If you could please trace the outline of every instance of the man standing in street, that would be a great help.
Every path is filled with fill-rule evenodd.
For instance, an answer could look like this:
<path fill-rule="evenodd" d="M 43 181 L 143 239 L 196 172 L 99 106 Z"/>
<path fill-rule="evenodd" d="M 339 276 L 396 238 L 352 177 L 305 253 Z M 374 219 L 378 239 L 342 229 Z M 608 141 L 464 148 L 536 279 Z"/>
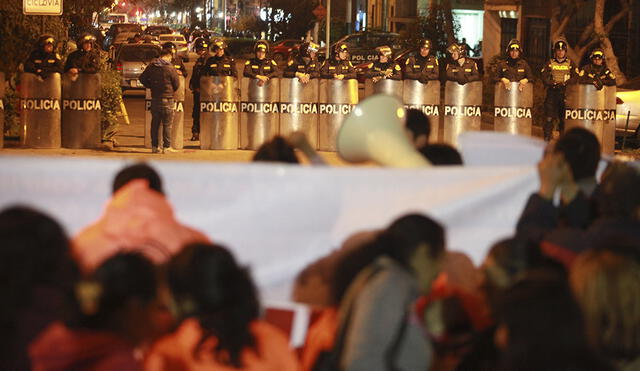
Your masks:
<path fill-rule="evenodd" d="M 162 49 L 159 58 L 153 60 L 147 67 L 140 76 L 139 80 L 145 87 L 151 90 L 151 112 L 152 116 L 151 131 L 152 153 L 160 153 L 158 133 L 160 125 L 162 125 L 163 131 L 163 147 L 162 152 L 177 152 L 171 146 L 171 128 L 173 120 L 174 100 L 174 93 L 179 87 L 179 80 L 177 72 L 175 68 L 171 63 L 172 57 L 171 51 L 167 49 Z"/>

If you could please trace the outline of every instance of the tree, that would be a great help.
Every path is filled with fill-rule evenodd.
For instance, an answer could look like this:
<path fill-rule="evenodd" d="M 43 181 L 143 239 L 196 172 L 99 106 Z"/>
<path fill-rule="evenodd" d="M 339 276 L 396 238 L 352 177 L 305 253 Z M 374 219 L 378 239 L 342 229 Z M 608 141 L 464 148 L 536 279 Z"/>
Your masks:
<path fill-rule="evenodd" d="M 270 0 L 270 6 L 273 10 L 270 18 L 271 22 L 272 34 L 280 36 L 280 38 L 293 38 L 298 39 L 305 36 L 308 30 L 312 28 L 315 17 L 312 12 L 316 4 L 311 1 L 287 0 Z"/>
<path fill-rule="evenodd" d="M 447 46 L 457 40 L 457 33 L 461 27 L 454 19 L 452 13 L 451 4 L 449 0 L 444 0 L 440 2 L 436 0 L 431 0 L 428 13 L 426 17 L 420 17 L 415 30 L 410 30 L 407 34 L 421 38 L 427 38 L 431 40 L 432 44 L 432 52 L 440 56 L 446 55 Z M 417 40 L 409 39 L 408 42 L 412 45 L 416 45 Z"/>
<path fill-rule="evenodd" d="M 630 5 L 629 0 L 595 0 L 593 20 L 584 27 L 576 42 L 572 46 L 569 41 L 568 56 L 575 61 L 580 61 L 586 53 L 598 45 L 603 48 L 608 67 L 615 74 L 618 85 L 622 84 L 627 80 L 625 75 L 620 69 L 618 63 L 618 59 L 614 52 L 609 36 L 609 34 L 617 23 L 629 15 Z M 579 6 L 583 6 L 582 2 L 578 0 L 561 0 L 556 3 L 552 13 L 554 14 L 551 21 L 552 40 L 562 39 L 567 40 L 565 34 L 567 29 L 574 17 Z M 616 1 L 619 6 L 618 12 L 612 16 L 605 22 L 604 17 L 606 4 L 612 5 Z"/>

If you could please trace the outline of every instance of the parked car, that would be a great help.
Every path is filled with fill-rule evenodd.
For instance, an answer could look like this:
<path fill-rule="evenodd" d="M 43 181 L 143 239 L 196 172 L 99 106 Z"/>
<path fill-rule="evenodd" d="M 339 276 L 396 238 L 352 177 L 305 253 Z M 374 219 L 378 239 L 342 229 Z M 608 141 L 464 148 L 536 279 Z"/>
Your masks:
<path fill-rule="evenodd" d="M 344 36 L 335 43 L 331 45 L 331 50 L 336 43 L 342 42 L 346 43 L 348 47 L 350 60 L 354 65 L 377 60 L 378 56 L 375 50 L 377 46 L 387 45 L 396 53 L 406 49 L 406 46 L 397 33 L 369 31 L 366 31 Z M 326 57 L 324 48 L 318 52 L 318 58 L 323 61 Z"/>
<path fill-rule="evenodd" d="M 121 87 L 123 91 L 127 89 L 144 89 L 144 86 L 139 82 L 139 77 L 151 60 L 158 57 L 162 47 L 156 44 L 144 43 L 142 44 L 122 44 L 118 51 L 115 62 L 115 67 L 121 74 Z"/>
<path fill-rule="evenodd" d="M 616 92 L 616 137 L 623 137 L 626 129 L 628 138 L 640 145 L 640 76 L 619 87 Z M 628 128 L 627 125 L 627 115 L 629 115 Z"/>
<path fill-rule="evenodd" d="M 116 24 L 112 24 L 106 34 L 104 39 L 103 46 L 104 50 L 109 50 L 111 45 L 114 41 L 119 33 L 124 32 L 129 32 L 134 34 L 137 33 L 143 33 L 142 28 L 139 24 L 127 23 L 118 23 Z"/>
<path fill-rule="evenodd" d="M 291 54 L 298 48 L 302 41 L 298 39 L 286 39 L 288 40 L 283 40 L 276 43 L 272 48 L 272 58 L 278 63 L 288 60 Z"/>
<path fill-rule="evenodd" d="M 167 42 L 171 42 L 175 44 L 177 49 L 177 54 L 182 57 L 184 62 L 189 62 L 189 56 L 188 45 L 186 40 L 183 35 L 179 34 L 162 34 L 157 37 L 161 45 Z"/>
<path fill-rule="evenodd" d="M 149 35 L 158 36 L 162 34 L 171 34 L 174 32 L 173 31 L 170 27 L 162 25 L 150 25 L 145 28 L 144 33 Z"/>

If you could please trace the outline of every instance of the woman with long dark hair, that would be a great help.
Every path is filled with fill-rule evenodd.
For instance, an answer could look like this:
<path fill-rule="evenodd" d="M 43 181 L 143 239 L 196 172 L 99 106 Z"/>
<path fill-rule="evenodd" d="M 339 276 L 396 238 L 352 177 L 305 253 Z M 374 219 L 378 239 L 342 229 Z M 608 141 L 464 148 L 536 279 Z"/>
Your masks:
<path fill-rule="evenodd" d="M 151 351 L 145 363 L 146 370 L 198 370 L 202 369 L 219 370 L 242 370 L 281 371 L 298 370 L 299 365 L 288 343 L 286 336 L 277 329 L 259 319 L 259 306 L 256 289 L 247 270 L 239 265 L 229 251 L 222 246 L 203 244 L 194 244 L 188 246 L 171 260 L 167 269 L 166 278 L 171 295 L 171 306 L 181 323 L 176 331 L 157 342 Z"/>

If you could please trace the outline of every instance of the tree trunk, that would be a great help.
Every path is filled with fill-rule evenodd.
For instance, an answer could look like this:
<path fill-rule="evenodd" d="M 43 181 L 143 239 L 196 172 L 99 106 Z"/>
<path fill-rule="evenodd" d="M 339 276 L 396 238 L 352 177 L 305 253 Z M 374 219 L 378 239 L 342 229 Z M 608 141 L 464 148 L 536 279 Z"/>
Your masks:
<path fill-rule="evenodd" d="M 442 4 L 445 16 L 445 31 L 447 35 L 448 44 L 453 44 L 451 43 L 457 42 L 455 32 L 454 34 L 453 19 L 452 8 L 450 0 L 442 0 Z"/>
<path fill-rule="evenodd" d="M 627 79 L 624 73 L 619 69 L 618 60 L 615 54 L 610 40 L 608 36 L 608 32 L 613 27 L 613 23 L 622 18 L 623 12 L 628 12 L 628 5 L 626 2 L 622 2 L 623 9 L 612 20 L 607 26 L 607 30 L 605 30 L 604 21 L 603 22 L 604 12 L 605 0 L 596 0 L 594 16 L 594 25 L 595 37 L 600 43 L 603 49 L 607 65 L 612 72 L 616 77 L 617 86 L 623 84 Z"/>

